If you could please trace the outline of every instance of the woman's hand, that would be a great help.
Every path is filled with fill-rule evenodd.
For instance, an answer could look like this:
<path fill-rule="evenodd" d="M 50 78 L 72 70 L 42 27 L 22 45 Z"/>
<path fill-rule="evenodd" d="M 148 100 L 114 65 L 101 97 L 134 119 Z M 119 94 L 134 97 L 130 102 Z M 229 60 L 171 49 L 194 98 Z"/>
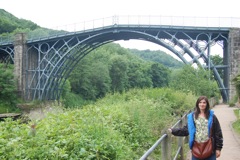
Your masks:
<path fill-rule="evenodd" d="M 167 130 L 171 133 L 172 133 L 172 129 L 170 128 Z"/>
<path fill-rule="evenodd" d="M 219 158 L 221 154 L 221 151 L 220 150 L 216 150 L 216 158 Z"/>

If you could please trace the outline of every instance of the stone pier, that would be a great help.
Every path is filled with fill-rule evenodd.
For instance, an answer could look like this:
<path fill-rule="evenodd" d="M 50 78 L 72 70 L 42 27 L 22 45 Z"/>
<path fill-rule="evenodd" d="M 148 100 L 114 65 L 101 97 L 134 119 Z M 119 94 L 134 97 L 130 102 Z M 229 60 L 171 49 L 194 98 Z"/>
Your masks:
<path fill-rule="evenodd" d="M 230 76 L 229 83 L 229 100 L 232 100 L 236 94 L 236 90 L 234 84 L 232 83 L 232 79 L 236 77 L 239 73 L 240 75 L 240 29 L 238 28 L 233 28 L 235 29 L 231 29 L 229 35 L 229 50 L 228 48 L 229 58 L 230 56 L 229 61 L 230 73 L 229 78 Z"/>
<path fill-rule="evenodd" d="M 17 81 L 17 88 L 18 94 L 22 99 L 26 99 L 24 97 L 25 95 L 26 81 L 26 71 L 25 73 L 26 68 L 25 64 L 26 56 L 25 57 L 27 47 L 26 44 L 26 35 L 23 33 L 19 33 L 15 35 L 14 48 L 14 74 Z"/>

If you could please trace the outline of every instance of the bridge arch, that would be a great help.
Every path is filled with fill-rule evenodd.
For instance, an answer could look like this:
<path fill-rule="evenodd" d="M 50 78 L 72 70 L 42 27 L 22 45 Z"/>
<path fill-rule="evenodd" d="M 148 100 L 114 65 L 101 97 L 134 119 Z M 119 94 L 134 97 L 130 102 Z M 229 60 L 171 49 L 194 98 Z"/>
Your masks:
<path fill-rule="evenodd" d="M 14 46 L 12 45 L 13 46 L 8 46 L 0 48 L 0 52 L 1 50 L 2 54 L 0 54 L 0 62 L 5 63 L 9 63 L 13 64 L 14 62 Z"/>
<path fill-rule="evenodd" d="M 210 53 L 210 47 L 220 41 L 228 42 L 226 32 L 221 33 L 212 31 L 207 29 L 200 29 L 196 34 L 192 29 L 186 30 L 179 30 L 172 28 L 165 28 L 157 26 L 153 27 L 133 26 L 129 26 L 113 25 L 113 26 L 98 30 L 96 30 L 86 33 L 72 33 L 59 37 L 37 41 L 28 42 L 28 48 L 26 52 L 29 62 L 33 58 L 38 60 L 28 64 L 27 69 L 28 78 L 27 95 L 27 99 L 59 99 L 62 91 L 63 85 L 71 72 L 80 60 L 93 50 L 105 44 L 116 41 L 121 40 L 137 39 L 151 42 L 162 46 L 166 48 L 176 55 L 181 60 L 186 64 L 196 64 L 205 68 L 208 66 L 212 71 L 221 91 L 222 96 L 225 101 L 228 101 L 228 95 L 226 87 L 225 87 L 216 67 L 214 66 L 209 57 Z M 183 56 L 187 54 L 190 60 Z"/>

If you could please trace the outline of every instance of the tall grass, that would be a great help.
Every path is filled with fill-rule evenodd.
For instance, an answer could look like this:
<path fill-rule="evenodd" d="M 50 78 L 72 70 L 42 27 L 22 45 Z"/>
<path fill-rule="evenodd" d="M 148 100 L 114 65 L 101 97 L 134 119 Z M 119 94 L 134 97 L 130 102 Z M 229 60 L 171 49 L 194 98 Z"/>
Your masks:
<path fill-rule="evenodd" d="M 66 109 L 63 113 L 57 114 L 50 114 L 45 118 L 36 122 L 36 128 L 31 128 L 32 122 L 23 125 L 20 121 L 12 121 L 8 119 L 4 122 L 0 122 L 0 159 L 112 159 L 118 159 L 122 160 L 129 159 L 138 159 L 143 155 L 146 150 L 150 148 L 161 135 L 161 131 L 170 126 L 179 118 L 184 111 L 191 109 L 194 105 L 196 99 L 193 95 L 181 93 L 167 88 L 161 89 L 134 89 L 122 94 L 107 95 L 106 97 L 97 101 L 93 104 L 86 105 L 78 109 Z M 30 134 L 34 129 L 36 134 Z M 152 157 L 156 158 L 154 154 Z"/>

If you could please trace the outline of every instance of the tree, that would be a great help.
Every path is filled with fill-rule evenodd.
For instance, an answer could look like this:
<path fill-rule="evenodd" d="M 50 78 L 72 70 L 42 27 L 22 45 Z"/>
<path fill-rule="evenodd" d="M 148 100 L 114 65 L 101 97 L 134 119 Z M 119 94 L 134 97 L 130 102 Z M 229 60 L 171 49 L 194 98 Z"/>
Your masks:
<path fill-rule="evenodd" d="M 150 71 L 152 79 L 153 87 L 155 88 L 160 87 L 164 87 L 168 86 L 169 78 L 169 70 L 165 67 L 162 65 L 158 63 L 155 63 L 151 65 L 151 69 Z"/>
<path fill-rule="evenodd" d="M 121 92 L 125 91 L 128 87 L 128 81 L 127 72 L 128 66 L 127 59 L 121 56 L 116 56 L 111 59 L 111 63 L 110 67 L 109 72 L 112 82 L 112 91 L 115 92 Z"/>
<path fill-rule="evenodd" d="M 220 94 L 216 81 L 210 80 L 208 75 L 208 71 L 205 70 L 201 68 L 193 68 L 192 66 L 186 65 L 181 69 L 179 70 L 175 70 L 174 73 L 173 71 L 170 80 L 170 87 L 172 88 L 186 92 L 191 92 L 198 96 L 203 95 L 210 97 L 218 97 Z"/>
<path fill-rule="evenodd" d="M 211 56 L 210 58 L 212 62 L 214 65 L 214 66 L 219 65 L 223 65 L 223 58 L 218 55 L 213 55 L 215 56 Z M 223 80 L 223 74 L 224 74 L 223 70 L 218 70 L 220 76 Z"/>
<path fill-rule="evenodd" d="M 87 56 L 81 60 L 75 69 L 72 73 L 70 77 L 71 87 L 73 92 L 79 94 L 85 99 L 89 99 L 93 100 L 102 97 L 108 92 L 110 91 L 111 81 L 110 76 L 109 78 L 108 66 L 99 61 L 94 63 L 91 62 L 93 62 L 92 57 L 93 59 L 93 55 L 89 55 Z"/>
<path fill-rule="evenodd" d="M 141 51 L 136 49 L 129 49 L 130 53 L 135 55 L 147 61 L 155 62 L 158 63 L 162 64 L 167 67 L 172 68 L 179 68 L 183 66 L 185 64 L 181 62 L 174 58 L 170 55 L 164 52 L 159 50 L 157 51 L 145 50 Z"/>
<path fill-rule="evenodd" d="M 141 88 L 152 87 L 152 82 L 149 66 L 151 66 L 144 62 L 139 62 L 137 61 L 133 60 L 129 63 L 128 68 L 128 72 L 127 72 L 129 87 L 132 88 Z"/>
<path fill-rule="evenodd" d="M 17 29 L 28 29 L 33 30 L 38 28 L 40 27 L 36 24 L 28 20 L 23 19 L 19 19 L 13 15 L 9 13 L 2 9 L 0 9 L 0 34 L 3 33 L 9 32 L 8 33 L 12 32 Z"/>
<path fill-rule="evenodd" d="M 0 63 L 0 99 L 0 108 L 4 108 L 1 110 L 7 110 L 9 111 L 14 110 L 14 106 L 15 108 L 17 101 L 16 88 L 16 83 L 14 79 L 13 70 L 13 66 L 11 65 L 5 66 L 7 65 L 3 64 Z"/>

